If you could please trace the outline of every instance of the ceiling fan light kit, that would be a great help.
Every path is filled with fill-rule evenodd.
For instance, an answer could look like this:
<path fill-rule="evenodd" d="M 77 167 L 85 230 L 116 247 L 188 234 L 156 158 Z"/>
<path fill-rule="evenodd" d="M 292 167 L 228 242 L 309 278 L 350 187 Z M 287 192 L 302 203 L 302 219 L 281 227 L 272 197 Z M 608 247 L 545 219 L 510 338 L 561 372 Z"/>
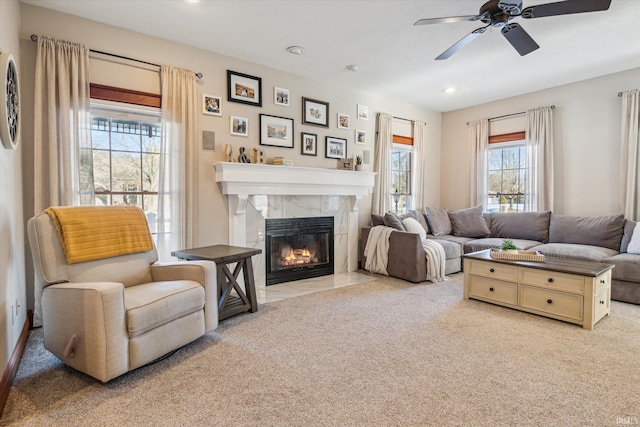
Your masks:
<path fill-rule="evenodd" d="M 478 15 L 470 15 L 421 19 L 413 25 L 418 26 L 445 23 L 452 23 L 470 21 L 481 21 L 487 25 L 472 31 L 434 59 L 439 60 L 447 59 L 463 47 L 485 32 L 487 28 L 492 27 L 500 29 L 503 36 L 521 56 L 527 55 L 540 47 L 526 31 L 518 23 L 509 21 L 518 17 L 528 19 L 608 10 L 612 0 L 568 0 L 528 7 L 523 9 L 523 0 L 489 0 L 481 6 Z"/>

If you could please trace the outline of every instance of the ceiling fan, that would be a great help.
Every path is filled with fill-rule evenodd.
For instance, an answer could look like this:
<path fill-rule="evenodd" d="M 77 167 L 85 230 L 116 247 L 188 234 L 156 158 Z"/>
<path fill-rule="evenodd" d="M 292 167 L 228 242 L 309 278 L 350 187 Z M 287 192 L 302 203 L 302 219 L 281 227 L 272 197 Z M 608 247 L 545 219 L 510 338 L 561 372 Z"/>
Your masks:
<path fill-rule="evenodd" d="M 443 23 L 449 23 L 469 21 L 481 21 L 487 25 L 471 32 L 438 56 L 435 60 L 445 60 L 483 33 L 490 27 L 499 28 L 502 34 L 521 56 L 527 55 L 540 47 L 518 23 L 508 22 L 517 17 L 527 19 L 608 10 L 612 0 L 568 0 L 528 7 L 522 10 L 522 0 L 489 0 L 481 7 L 478 15 L 459 16 L 423 19 L 416 21 L 415 26 Z"/>

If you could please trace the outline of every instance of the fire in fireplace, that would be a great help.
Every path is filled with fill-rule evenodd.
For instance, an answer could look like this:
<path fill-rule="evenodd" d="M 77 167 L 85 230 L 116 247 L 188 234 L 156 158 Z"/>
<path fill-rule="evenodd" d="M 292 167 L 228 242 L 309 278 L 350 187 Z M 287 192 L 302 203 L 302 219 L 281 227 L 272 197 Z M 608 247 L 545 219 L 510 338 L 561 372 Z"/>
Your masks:
<path fill-rule="evenodd" d="M 334 273 L 334 217 L 324 217 L 275 219 L 266 219 L 266 286 L 279 283 L 326 275 Z"/>

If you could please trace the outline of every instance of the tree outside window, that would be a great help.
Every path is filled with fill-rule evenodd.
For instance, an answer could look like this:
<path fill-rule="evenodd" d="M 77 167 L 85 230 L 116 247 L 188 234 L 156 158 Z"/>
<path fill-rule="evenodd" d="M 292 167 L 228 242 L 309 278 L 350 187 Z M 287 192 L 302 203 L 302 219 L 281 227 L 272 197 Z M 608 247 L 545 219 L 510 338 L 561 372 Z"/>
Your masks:
<path fill-rule="evenodd" d="M 525 187 L 527 176 L 525 162 L 525 147 L 523 141 L 516 144 L 496 144 L 490 147 L 489 152 L 488 179 L 488 212 L 521 212 L 525 210 Z"/>

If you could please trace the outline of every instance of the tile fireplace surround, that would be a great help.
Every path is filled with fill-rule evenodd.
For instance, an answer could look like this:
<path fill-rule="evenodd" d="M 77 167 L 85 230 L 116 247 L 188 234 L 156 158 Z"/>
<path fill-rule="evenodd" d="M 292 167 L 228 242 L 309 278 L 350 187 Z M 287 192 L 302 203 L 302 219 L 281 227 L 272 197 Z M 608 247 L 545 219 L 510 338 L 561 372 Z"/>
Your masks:
<path fill-rule="evenodd" d="M 253 247 L 262 249 L 263 253 L 253 257 L 256 286 L 265 286 L 265 218 L 288 218 L 330 216 L 334 216 L 334 257 L 335 273 L 356 272 L 358 259 L 358 210 L 361 197 L 369 194 L 373 191 L 375 172 L 369 172 L 272 165 L 232 163 L 221 162 L 214 164 L 216 179 L 221 188 L 222 193 L 228 197 L 229 244 L 235 246 Z"/>

